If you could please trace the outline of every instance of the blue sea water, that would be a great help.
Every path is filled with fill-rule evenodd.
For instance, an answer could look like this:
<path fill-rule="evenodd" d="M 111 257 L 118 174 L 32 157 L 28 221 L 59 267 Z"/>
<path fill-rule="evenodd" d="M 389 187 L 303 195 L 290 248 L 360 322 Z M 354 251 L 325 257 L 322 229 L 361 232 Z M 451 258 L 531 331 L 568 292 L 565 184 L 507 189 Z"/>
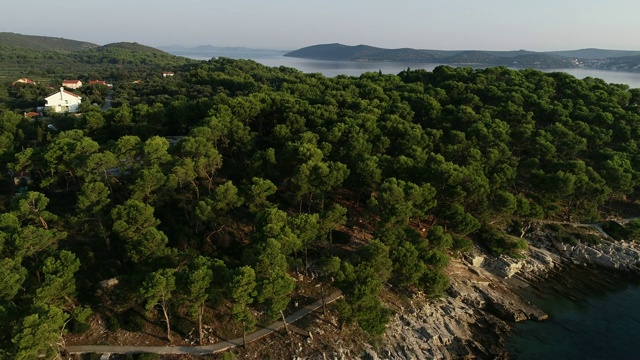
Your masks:
<path fill-rule="evenodd" d="M 549 314 L 549 319 L 541 322 L 528 321 L 515 325 L 513 334 L 507 343 L 510 354 L 514 359 L 640 359 L 640 284 L 637 279 L 630 279 L 618 274 L 593 270 L 573 269 L 564 274 L 561 279 L 556 278 L 536 289 L 525 289 L 522 295 Z"/>

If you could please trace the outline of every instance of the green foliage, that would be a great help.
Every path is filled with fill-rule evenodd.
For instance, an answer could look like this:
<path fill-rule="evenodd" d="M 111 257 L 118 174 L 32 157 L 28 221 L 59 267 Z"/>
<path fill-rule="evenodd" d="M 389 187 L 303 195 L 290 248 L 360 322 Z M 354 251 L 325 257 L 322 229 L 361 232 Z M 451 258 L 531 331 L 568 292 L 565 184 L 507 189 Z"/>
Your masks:
<path fill-rule="evenodd" d="M 483 224 L 510 224 L 513 218 L 525 223 L 548 217 L 597 222 L 608 207 L 633 201 L 639 194 L 640 91 L 590 78 L 579 80 L 566 74 L 498 67 L 483 69 L 438 67 L 433 70 L 406 70 L 395 76 L 376 73 L 328 78 L 283 67 L 269 68 L 252 61 L 220 58 L 202 62 L 173 57 L 137 44 L 115 44 L 71 53 L 0 46 L 0 65 L 11 61 L 20 78 L 31 68 L 39 85 L 0 85 L 0 166 L 14 172 L 0 187 L 0 290 L 2 330 L 7 334 L 36 312 L 31 306 L 54 304 L 68 313 L 90 304 L 104 316 L 146 306 L 166 311 L 166 326 L 171 318 L 231 317 L 246 330 L 255 326 L 258 311 L 272 317 L 287 307 L 295 282 L 288 271 L 318 271 L 325 291 L 330 280 L 346 294 L 340 313 L 371 333 L 380 334 L 389 315 L 377 296 L 383 288 L 422 291 L 433 297 L 446 293 L 449 255 L 470 250 L 472 238 L 495 254 L 521 255 L 525 242 Z M 64 78 L 113 79 L 113 107 L 106 111 L 87 103 L 78 117 L 55 116 L 51 121 L 59 130 L 51 130 L 44 119 L 25 120 L 20 114 L 42 104 L 49 82 L 56 84 Z M 640 238 L 638 220 L 621 228 L 605 223 L 615 237 L 631 241 Z M 122 325 L 138 332 L 151 326 L 134 312 L 124 312 Z M 596 243 L 596 237 L 565 230 L 560 238 L 570 242 Z M 83 90 L 85 98 L 102 102 L 106 89 L 89 85 Z M 116 277 L 121 283 L 92 297 L 96 282 Z M 513 224 L 510 231 L 518 238 L 526 226 Z M 87 323 L 72 315 L 71 329 Z M 375 226 L 372 242 L 364 232 Z M 463 54 L 462 59 L 477 59 L 479 54 Z M 0 338 L 6 343 L 20 330 Z M 170 69 L 176 77 L 160 76 Z M 13 342 L 2 350 L 14 351 Z"/>
<path fill-rule="evenodd" d="M 611 237 L 616 240 L 636 240 L 636 234 L 639 223 L 637 220 L 631 222 L 625 226 L 615 221 L 608 221 L 604 222 L 601 226 L 604 231 Z"/>
<path fill-rule="evenodd" d="M 113 226 L 113 231 L 125 241 L 125 247 L 128 258 L 135 263 L 144 262 L 165 254 L 168 240 L 165 234 L 155 227 L 160 223 L 154 216 L 154 208 L 137 200 L 128 200 L 122 205 L 118 205 L 112 210 L 111 215 L 114 221 Z"/>
<path fill-rule="evenodd" d="M 230 296 L 233 302 L 232 313 L 234 319 L 243 324 L 244 330 L 250 330 L 255 326 L 256 322 L 254 315 L 248 308 L 247 306 L 252 303 L 256 294 L 255 290 L 256 286 L 256 275 L 252 268 L 248 266 L 244 266 L 231 272 L 231 280 L 229 284 L 229 288 Z"/>
<path fill-rule="evenodd" d="M 453 236 L 452 234 L 452 245 L 451 249 L 456 252 L 465 253 L 469 251 L 473 248 L 473 241 L 468 237 L 454 234 Z"/>
<path fill-rule="evenodd" d="M 115 315 L 111 315 L 106 318 L 105 323 L 106 329 L 109 331 L 114 332 L 120 329 L 121 326 L 118 317 Z"/>
<path fill-rule="evenodd" d="M 232 352 L 225 352 L 224 354 L 223 352 L 221 359 L 224 360 L 235 360 L 237 359 L 236 355 Z"/>
<path fill-rule="evenodd" d="M 360 249 L 356 267 L 345 262 L 338 276 L 337 286 L 344 292 L 345 300 L 339 303 L 338 309 L 345 321 L 357 321 L 361 328 L 374 336 L 378 336 L 382 334 L 390 318 L 391 312 L 382 306 L 377 296 L 382 289 L 383 285 L 391 276 L 392 262 L 389 256 L 389 248 L 376 239 Z"/>
<path fill-rule="evenodd" d="M 58 357 L 59 353 L 57 344 L 60 340 L 61 332 L 67 317 L 59 308 L 47 306 L 35 308 L 30 314 L 22 319 L 14 331 L 14 335 L 12 341 L 15 347 L 15 355 L 14 359 L 26 360 L 41 357 L 47 359 L 53 359 Z"/>
<path fill-rule="evenodd" d="M 34 302 L 38 304 L 42 304 L 55 305 L 61 307 L 68 303 L 75 296 L 76 288 L 74 276 L 80 267 L 80 263 L 74 254 L 66 250 L 62 250 L 54 256 L 48 257 L 44 260 L 41 271 L 44 276 L 44 280 L 36 290 Z"/>
<path fill-rule="evenodd" d="M 424 217 L 429 209 L 436 205 L 435 194 L 435 189 L 429 184 L 425 184 L 421 186 L 393 178 L 389 178 L 384 181 L 377 196 L 372 198 L 369 202 L 370 206 L 374 207 L 380 214 L 382 222 L 389 226 L 406 225 L 412 217 Z"/>
<path fill-rule="evenodd" d="M 136 357 L 137 360 L 156 360 L 160 359 L 160 355 L 159 354 L 151 353 L 140 353 L 142 354 L 138 354 Z"/>
<path fill-rule="evenodd" d="M 119 321 L 116 319 L 108 322 L 114 326 L 118 323 L 117 328 L 123 327 L 122 328 L 128 331 L 134 332 L 138 332 L 143 331 L 147 322 L 146 318 L 144 316 L 134 309 L 129 309 L 121 315 L 121 320 Z"/>
<path fill-rule="evenodd" d="M 21 266 L 19 262 L 9 258 L 0 259 L 0 299 L 7 301 L 11 301 L 18 293 L 22 287 L 23 282 L 26 280 L 27 274 L 27 270 Z"/>
<path fill-rule="evenodd" d="M 449 279 L 443 272 L 435 270 L 427 270 L 424 274 L 421 280 L 426 291 L 425 293 L 430 297 L 434 298 L 443 296 L 450 283 Z"/>
<path fill-rule="evenodd" d="M 485 224 L 478 230 L 477 237 L 481 245 L 485 247 L 490 252 L 495 255 L 507 255 L 518 258 L 523 256 L 522 252 L 527 249 L 527 242 L 523 239 L 513 237 L 501 232 L 500 231 Z"/>
<path fill-rule="evenodd" d="M 145 279 L 140 289 L 140 294 L 145 302 L 145 308 L 149 311 L 159 304 L 164 308 L 170 299 L 171 299 L 176 288 L 174 270 L 170 269 L 161 269 L 148 275 Z"/>

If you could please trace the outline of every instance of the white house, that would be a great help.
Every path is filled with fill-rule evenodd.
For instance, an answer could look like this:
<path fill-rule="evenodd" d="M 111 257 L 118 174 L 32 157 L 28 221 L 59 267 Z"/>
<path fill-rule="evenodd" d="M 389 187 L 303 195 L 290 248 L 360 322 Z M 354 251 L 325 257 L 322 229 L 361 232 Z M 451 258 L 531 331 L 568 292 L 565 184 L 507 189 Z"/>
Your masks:
<path fill-rule="evenodd" d="M 45 110 L 52 109 L 56 112 L 77 112 L 81 101 L 81 96 L 75 94 L 65 90 L 62 86 L 59 92 L 51 95 L 45 98 L 46 103 Z"/>
<path fill-rule="evenodd" d="M 71 89 L 79 89 L 83 85 L 82 81 L 78 80 L 63 80 L 62 85 L 64 87 Z"/>

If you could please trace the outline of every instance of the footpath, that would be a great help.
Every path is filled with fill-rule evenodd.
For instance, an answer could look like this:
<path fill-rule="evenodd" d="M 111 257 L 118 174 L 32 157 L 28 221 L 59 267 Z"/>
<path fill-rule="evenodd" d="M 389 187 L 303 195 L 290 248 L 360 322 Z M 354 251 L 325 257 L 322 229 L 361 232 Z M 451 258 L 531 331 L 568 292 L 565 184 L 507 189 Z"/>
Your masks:
<path fill-rule="evenodd" d="M 69 346 L 65 349 L 67 353 L 72 354 L 94 353 L 107 354 L 124 354 L 145 353 L 168 354 L 187 354 L 200 355 L 211 354 L 225 351 L 243 345 L 243 337 L 231 340 L 224 340 L 211 345 L 199 346 L 127 346 L 105 345 L 87 345 Z M 262 338 L 280 329 L 285 325 L 283 321 L 277 321 L 262 329 L 246 335 L 246 342 L 249 343 Z M 323 301 L 321 299 L 311 304 L 306 306 L 285 318 L 287 324 L 292 323 L 308 315 L 322 307 Z M 340 292 L 335 292 L 324 299 L 326 304 L 333 302 L 343 296 Z"/>

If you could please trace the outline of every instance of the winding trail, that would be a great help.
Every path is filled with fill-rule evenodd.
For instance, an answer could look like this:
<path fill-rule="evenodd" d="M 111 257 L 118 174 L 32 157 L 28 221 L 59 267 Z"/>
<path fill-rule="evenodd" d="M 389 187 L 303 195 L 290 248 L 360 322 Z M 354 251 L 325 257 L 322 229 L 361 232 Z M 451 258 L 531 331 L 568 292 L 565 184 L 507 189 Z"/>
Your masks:
<path fill-rule="evenodd" d="M 106 345 L 86 345 L 70 346 L 66 347 L 66 352 L 70 354 L 97 353 L 106 354 L 110 354 L 114 353 L 119 354 L 147 353 L 166 354 L 186 354 L 201 355 L 217 353 L 239 346 L 243 346 L 243 337 L 237 339 L 220 341 L 214 344 L 202 346 L 128 346 Z M 247 343 L 253 342 L 266 336 L 284 327 L 283 321 L 277 321 L 262 329 L 246 335 L 246 339 Z M 304 307 L 285 318 L 288 325 L 298 320 L 322 307 L 322 298 L 313 303 Z M 342 294 L 338 291 L 325 298 L 325 304 L 328 304 L 342 297 Z"/>

